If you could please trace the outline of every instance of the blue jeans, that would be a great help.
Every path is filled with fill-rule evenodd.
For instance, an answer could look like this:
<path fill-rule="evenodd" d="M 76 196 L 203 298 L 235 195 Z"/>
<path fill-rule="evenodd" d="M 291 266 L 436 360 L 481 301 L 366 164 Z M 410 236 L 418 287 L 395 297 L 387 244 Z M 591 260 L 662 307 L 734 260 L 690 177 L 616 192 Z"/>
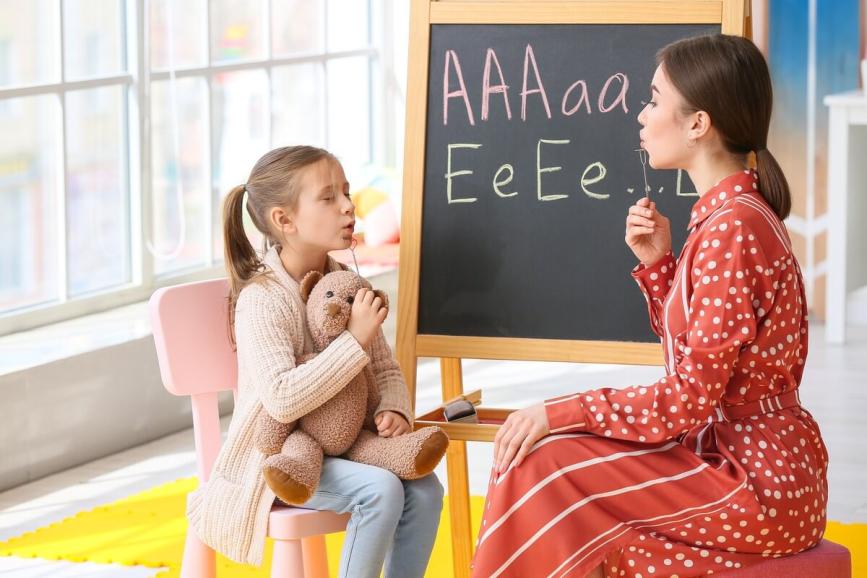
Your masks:
<path fill-rule="evenodd" d="M 443 487 L 434 473 L 413 481 L 403 481 L 387 470 L 339 458 L 325 457 L 319 486 L 313 496 L 303 507 L 351 514 L 341 555 L 339 577 L 344 578 L 378 578 L 384 566 L 384 578 L 423 578 L 437 533 L 443 498 Z"/>

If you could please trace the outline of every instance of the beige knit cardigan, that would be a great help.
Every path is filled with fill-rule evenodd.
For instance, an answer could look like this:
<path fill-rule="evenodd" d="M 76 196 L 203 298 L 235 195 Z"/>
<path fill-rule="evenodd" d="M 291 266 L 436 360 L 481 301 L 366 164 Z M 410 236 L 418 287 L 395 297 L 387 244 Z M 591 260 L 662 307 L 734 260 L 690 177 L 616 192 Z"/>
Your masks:
<path fill-rule="evenodd" d="M 265 458 L 254 446 L 254 425 L 260 412 L 266 411 L 277 420 L 284 422 L 295 420 L 316 408 L 340 391 L 367 363 L 371 363 L 382 398 L 377 412 L 388 410 L 400 413 L 411 423 L 413 418 L 406 384 L 381 329 L 366 352 L 347 330 L 310 362 L 296 367 L 296 358 L 313 351 L 313 341 L 306 324 L 306 309 L 300 295 L 299 285 L 282 266 L 277 247 L 272 247 L 265 255 L 264 262 L 272 273 L 270 280 L 250 284 L 241 291 L 236 306 L 235 326 L 238 364 L 238 394 L 226 441 L 221 448 L 208 482 L 188 495 L 187 516 L 198 537 L 205 543 L 232 560 L 255 565 L 261 565 L 269 515 L 275 496 L 265 483 L 261 470 Z M 328 270 L 338 270 L 343 267 L 329 258 Z"/>

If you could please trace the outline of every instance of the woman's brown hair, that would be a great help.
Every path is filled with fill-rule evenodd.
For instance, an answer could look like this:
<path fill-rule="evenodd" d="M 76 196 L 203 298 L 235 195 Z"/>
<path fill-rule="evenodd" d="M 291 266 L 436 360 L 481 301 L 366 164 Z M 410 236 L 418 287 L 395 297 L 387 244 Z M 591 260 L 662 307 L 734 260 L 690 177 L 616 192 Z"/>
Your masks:
<path fill-rule="evenodd" d="M 705 111 L 722 139 L 724 145 L 730 153 L 742 155 L 755 151 L 760 193 L 781 220 L 790 215 L 791 197 L 787 181 L 777 161 L 767 149 L 767 140 L 772 110 L 773 92 L 769 70 L 763 55 L 752 42 L 742 37 L 727 35 L 709 35 L 680 40 L 664 47 L 657 53 L 657 64 L 662 66 L 669 80 L 683 97 L 688 108 L 685 112 Z"/>
<path fill-rule="evenodd" d="M 326 150 L 310 146 L 291 146 L 274 149 L 262 156 L 254 166 L 245 184 L 234 187 L 223 200 L 223 233 L 225 265 L 230 285 L 230 291 L 228 307 L 230 336 L 234 342 L 234 311 L 238 296 L 243 288 L 252 281 L 264 276 L 265 268 L 260 255 L 252 246 L 244 230 L 243 211 L 245 204 L 252 223 L 263 236 L 262 255 L 272 246 L 279 243 L 279 239 L 268 225 L 268 213 L 274 207 L 281 207 L 293 211 L 297 206 L 299 192 L 298 177 L 302 169 L 324 159 L 336 161 L 335 157 Z"/>

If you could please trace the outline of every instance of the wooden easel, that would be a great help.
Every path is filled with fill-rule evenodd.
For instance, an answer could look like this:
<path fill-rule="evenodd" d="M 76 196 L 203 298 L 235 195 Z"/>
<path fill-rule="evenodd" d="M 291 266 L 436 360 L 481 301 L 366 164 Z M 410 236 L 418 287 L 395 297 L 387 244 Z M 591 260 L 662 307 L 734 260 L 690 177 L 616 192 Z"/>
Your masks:
<path fill-rule="evenodd" d="M 603 341 L 581 341 L 429 335 L 418 334 L 423 187 L 425 170 L 425 145 L 431 24 L 720 24 L 722 33 L 744 35 L 746 11 L 744 0 L 695 0 L 689 1 L 601 0 L 545 1 L 521 0 L 468 1 L 460 0 L 412 0 L 407 105 L 397 329 L 397 357 L 407 382 L 414 406 L 418 357 L 440 357 L 443 400 L 463 394 L 462 358 L 504 360 L 559 361 L 651 365 L 658 365 L 663 355 L 658 344 Z M 492 441 L 499 426 L 480 424 L 445 424 L 420 420 L 415 423 L 419 427 L 433 423 L 443 426 L 452 439 L 447 455 L 448 487 L 452 533 L 454 577 L 469 577 L 472 552 L 466 447 L 466 441 Z M 504 418 L 508 410 L 492 410 Z"/>

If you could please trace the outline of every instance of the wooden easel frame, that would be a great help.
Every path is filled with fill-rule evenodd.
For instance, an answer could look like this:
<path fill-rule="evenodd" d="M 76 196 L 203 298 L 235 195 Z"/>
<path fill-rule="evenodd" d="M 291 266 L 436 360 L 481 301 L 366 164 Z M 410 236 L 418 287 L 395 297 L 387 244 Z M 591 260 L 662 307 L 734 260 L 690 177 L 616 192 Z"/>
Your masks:
<path fill-rule="evenodd" d="M 399 277 L 397 333 L 397 357 L 408 385 L 414 409 L 418 357 L 436 357 L 441 359 L 442 390 L 443 400 L 463 394 L 462 358 L 655 365 L 662 359 L 661 345 L 639 343 L 422 335 L 417 333 L 421 249 L 430 38 L 432 24 L 720 24 L 722 33 L 744 36 L 748 0 L 582 0 L 560 1 L 506 0 L 412 0 L 411 12 L 400 260 Z M 492 441 L 497 426 L 462 424 L 446 424 L 452 440 L 447 456 L 448 484 L 455 578 L 468 578 L 472 556 L 471 529 L 465 440 Z M 418 428 L 431 422 L 417 421 Z"/>

